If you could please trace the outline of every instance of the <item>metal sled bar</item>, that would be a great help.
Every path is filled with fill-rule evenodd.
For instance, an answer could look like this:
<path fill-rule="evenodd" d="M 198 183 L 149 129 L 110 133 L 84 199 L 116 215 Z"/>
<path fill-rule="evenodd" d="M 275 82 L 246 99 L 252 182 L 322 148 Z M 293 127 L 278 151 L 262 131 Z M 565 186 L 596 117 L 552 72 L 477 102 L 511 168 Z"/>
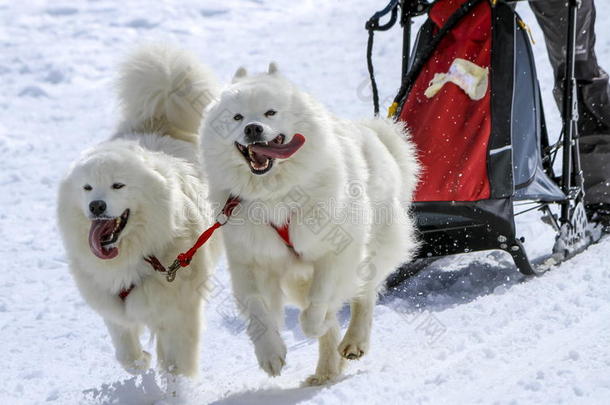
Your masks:
<path fill-rule="evenodd" d="M 572 188 L 573 175 L 582 176 L 580 165 L 577 134 L 578 107 L 577 100 L 577 87 L 576 80 L 574 76 L 575 68 L 576 30 L 578 8 L 580 0 L 568 0 L 568 30 L 566 50 L 566 62 L 564 82 L 562 111 L 563 119 L 563 144 L 562 189 L 567 196 L 573 195 L 571 188 Z M 561 205 L 561 215 L 560 220 L 562 224 L 570 222 L 570 208 L 574 205 L 574 200 L 568 199 Z M 582 189 L 582 179 L 578 179 L 575 184 Z"/>

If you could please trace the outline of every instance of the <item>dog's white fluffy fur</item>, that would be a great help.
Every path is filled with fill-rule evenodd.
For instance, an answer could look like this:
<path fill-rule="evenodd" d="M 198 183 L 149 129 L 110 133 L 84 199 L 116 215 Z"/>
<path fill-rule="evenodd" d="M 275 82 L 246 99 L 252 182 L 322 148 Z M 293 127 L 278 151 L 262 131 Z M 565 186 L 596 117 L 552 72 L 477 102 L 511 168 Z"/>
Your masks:
<path fill-rule="evenodd" d="M 306 335 L 319 338 L 319 359 L 315 373 L 305 381 L 311 385 L 325 384 L 340 375 L 345 359 L 357 359 L 368 351 L 374 307 L 378 292 L 387 276 L 402 263 L 410 259 L 416 247 L 413 224 L 408 214 L 411 197 L 417 182 L 418 166 L 407 131 L 401 124 L 378 118 L 355 122 L 335 117 L 310 96 L 299 90 L 279 73 L 275 64 L 271 64 L 267 73 L 251 76 L 242 68 L 237 71 L 232 84 L 222 92 L 219 101 L 212 104 L 202 125 L 202 151 L 213 202 L 222 205 L 229 195 L 241 198 L 240 207 L 223 230 L 234 293 L 250 321 L 249 330 L 260 367 L 272 376 L 278 375 L 285 363 L 286 347 L 279 334 L 285 304 L 291 303 L 301 307 L 300 325 Z M 307 137 L 304 146 L 289 158 L 275 160 L 270 170 L 262 175 L 255 174 L 235 143 L 247 146 L 244 127 L 253 123 L 263 128 L 263 141 L 269 141 L 284 133 L 287 143 L 297 132 Z M 351 320 L 345 336 L 341 339 L 336 313 L 348 301 L 351 305 Z M 290 238 L 296 254 L 287 247 L 270 224 L 280 227 L 289 222 Z"/>
<path fill-rule="evenodd" d="M 212 211 L 207 203 L 207 186 L 200 174 L 197 150 L 198 132 L 203 110 L 218 91 L 214 77 L 188 53 L 166 46 L 154 45 L 141 48 L 128 58 L 120 70 L 119 93 L 123 114 L 117 133 L 109 140 L 84 152 L 74 164 L 60 186 L 58 204 L 58 220 L 72 274 L 81 293 L 89 305 L 103 317 L 114 345 L 117 359 L 129 372 L 139 372 L 149 367 L 150 354 L 142 350 L 139 335 L 143 327 L 148 327 L 156 337 L 159 364 L 163 370 L 178 374 L 194 375 L 197 370 L 202 299 L 208 290 L 206 286 L 221 248 L 219 238 L 215 238 L 197 253 L 189 267 L 180 269 L 174 282 L 167 282 L 164 274 L 155 272 L 143 259 L 153 254 L 167 267 L 178 253 L 188 250 L 201 231 L 212 223 Z M 103 215 L 114 219 L 129 209 L 129 218 L 115 245 L 119 249 L 118 257 L 103 260 L 93 254 L 87 240 L 93 217 L 88 204 L 95 200 L 104 200 L 107 207 Z M 119 292 L 132 285 L 136 286 L 124 301 L 119 297 Z M 114 183 L 125 184 L 120 190 L 111 188 Z M 92 186 L 89 191 L 83 189 L 84 185 Z"/>

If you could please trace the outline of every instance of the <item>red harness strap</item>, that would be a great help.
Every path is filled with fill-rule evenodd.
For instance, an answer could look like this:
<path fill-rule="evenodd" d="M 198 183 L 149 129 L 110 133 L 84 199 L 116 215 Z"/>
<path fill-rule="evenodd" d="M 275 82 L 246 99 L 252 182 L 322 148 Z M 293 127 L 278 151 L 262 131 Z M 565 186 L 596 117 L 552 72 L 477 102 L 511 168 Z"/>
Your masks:
<path fill-rule="evenodd" d="M 152 266 L 155 271 L 167 273 L 166 278 L 168 282 L 172 282 L 175 278 L 177 272 L 179 268 L 188 266 L 198 249 L 205 244 L 217 229 L 226 223 L 234 210 L 240 202 L 239 198 L 230 196 L 224 206 L 221 212 L 217 217 L 215 223 L 201 234 L 193 246 L 186 252 L 180 253 L 171 265 L 166 269 L 160 261 L 153 255 L 143 259 Z"/>
<path fill-rule="evenodd" d="M 201 234 L 193 246 L 187 252 L 179 254 L 176 259 L 179 263 L 181 267 L 185 267 L 189 265 L 192 258 L 200 247 L 203 246 L 212 235 L 216 229 L 226 224 L 232 214 L 234 209 L 239 205 L 240 201 L 238 197 L 231 197 L 227 201 L 220 214 L 217 218 L 215 223 Z"/>
<path fill-rule="evenodd" d="M 287 247 L 294 249 L 294 247 L 291 241 L 289 231 L 290 222 L 289 220 L 286 224 L 281 227 L 275 226 L 277 225 L 271 224 L 271 225 L 275 230 L 282 240 L 283 240 Z"/>
<path fill-rule="evenodd" d="M 179 254 L 174 262 L 166 269 L 163 265 L 154 255 L 143 259 L 152 266 L 155 271 L 167 273 L 166 279 L 170 282 L 174 280 L 176 273 L 179 268 L 188 266 L 199 248 L 207 242 L 216 230 L 227 223 L 234 210 L 240 204 L 240 199 L 237 197 L 230 196 L 224 206 L 221 212 L 218 216 L 215 223 L 201 234 L 193 246 L 186 252 Z M 289 233 L 289 220 L 284 226 L 278 227 L 272 224 L 271 225 L 280 237 L 293 252 L 298 255 L 294 250 Z M 126 293 L 125 297 L 130 293 L 133 286 Z M 122 297 L 123 292 L 119 295 Z"/>
<path fill-rule="evenodd" d="M 134 283 L 133 285 L 132 283 L 129 288 L 121 290 L 118 295 L 123 302 L 132 291 L 135 287 Z"/>

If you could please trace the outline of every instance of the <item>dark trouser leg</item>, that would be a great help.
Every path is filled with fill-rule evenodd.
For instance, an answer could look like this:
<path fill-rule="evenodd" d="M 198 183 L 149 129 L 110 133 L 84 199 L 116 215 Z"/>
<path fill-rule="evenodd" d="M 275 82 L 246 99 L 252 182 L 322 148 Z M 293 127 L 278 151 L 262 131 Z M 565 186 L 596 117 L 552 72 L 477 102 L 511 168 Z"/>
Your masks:
<path fill-rule="evenodd" d="M 593 0 L 582 0 L 582 5 L 578 11 L 576 60 L 575 73 L 578 84 L 579 96 L 579 135 L 583 137 L 581 143 L 582 166 L 585 174 L 586 203 L 590 204 L 603 203 L 610 203 L 610 164 L 606 163 L 610 161 L 610 90 L 608 74 L 599 67 L 594 49 L 595 43 L 595 35 L 594 28 L 596 15 Z M 545 0 L 529 2 L 543 31 L 555 79 L 554 96 L 560 108 L 563 94 L 563 82 L 565 67 L 565 48 L 567 40 L 567 9 L 565 0 Z"/>
<path fill-rule="evenodd" d="M 606 127 L 610 127 L 610 88 L 608 84 L 608 74 L 599 67 L 594 48 L 596 40 L 594 29 L 596 14 L 593 0 L 583 0 L 578 12 L 577 33 L 576 62 L 575 73 L 579 86 L 582 102 L 588 111 L 586 111 Z M 563 93 L 563 82 L 565 66 L 565 50 L 567 39 L 567 9 L 565 0 L 546 0 L 530 2 L 530 4 L 543 31 L 551 64 L 553 69 L 556 83 L 554 93 L 560 107 Z M 581 135 L 587 135 L 592 132 L 586 130 L 591 128 L 590 122 L 589 125 L 583 125 L 585 130 Z"/>

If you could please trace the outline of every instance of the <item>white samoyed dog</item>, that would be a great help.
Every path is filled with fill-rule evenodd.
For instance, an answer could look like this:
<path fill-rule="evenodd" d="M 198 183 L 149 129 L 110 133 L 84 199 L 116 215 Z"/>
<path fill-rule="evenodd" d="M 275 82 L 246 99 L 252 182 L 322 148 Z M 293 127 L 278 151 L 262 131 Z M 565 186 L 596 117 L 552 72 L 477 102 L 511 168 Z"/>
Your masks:
<path fill-rule="evenodd" d="M 148 327 L 157 338 L 156 347 L 161 370 L 192 377 L 197 371 L 202 298 L 205 298 L 206 286 L 222 248 L 217 237 L 199 251 L 189 266 L 178 271 L 175 281 L 167 282 L 165 274 L 155 271 L 151 264 L 155 261 L 167 265 L 175 259 L 176 255 L 189 249 L 201 231 L 212 223 L 211 209 L 207 204 L 207 185 L 200 175 L 198 153 L 198 131 L 203 109 L 218 92 L 213 76 L 187 53 L 165 46 L 154 45 L 141 48 L 128 59 L 120 71 L 119 92 L 123 115 L 118 131 L 111 139 L 88 150 L 74 163 L 60 186 L 58 202 L 58 220 L 73 277 L 86 302 L 103 317 L 114 346 L 117 359 L 126 370 L 136 373 L 149 368 L 150 354 L 142 349 L 139 338 L 143 327 Z"/>
<path fill-rule="evenodd" d="M 210 196 L 214 202 L 222 205 L 228 198 L 240 202 L 223 231 L 234 294 L 249 320 L 248 329 L 260 367 L 271 376 L 279 375 L 285 363 L 286 347 L 280 335 L 285 303 L 292 303 L 301 308 L 300 325 L 306 336 L 319 338 L 319 358 L 316 370 L 304 383 L 311 385 L 325 384 L 341 374 L 345 359 L 358 359 L 369 350 L 373 312 L 378 292 L 387 276 L 401 264 L 411 258 L 417 246 L 412 220 L 408 214 L 411 197 L 418 179 L 418 164 L 407 132 L 402 125 L 387 119 L 372 119 L 356 122 L 337 118 L 282 76 L 272 62 L 267 73 L 251 76 L 242 68 L 237 71 L 232 84 L 222 91 L 218 102 L 211 103 L 202 126 L 202 147 L 204 164 L 210 184 Z M 351 320 L 342 341 L 336 314 L 348 301 L 351 306 Z"/>

